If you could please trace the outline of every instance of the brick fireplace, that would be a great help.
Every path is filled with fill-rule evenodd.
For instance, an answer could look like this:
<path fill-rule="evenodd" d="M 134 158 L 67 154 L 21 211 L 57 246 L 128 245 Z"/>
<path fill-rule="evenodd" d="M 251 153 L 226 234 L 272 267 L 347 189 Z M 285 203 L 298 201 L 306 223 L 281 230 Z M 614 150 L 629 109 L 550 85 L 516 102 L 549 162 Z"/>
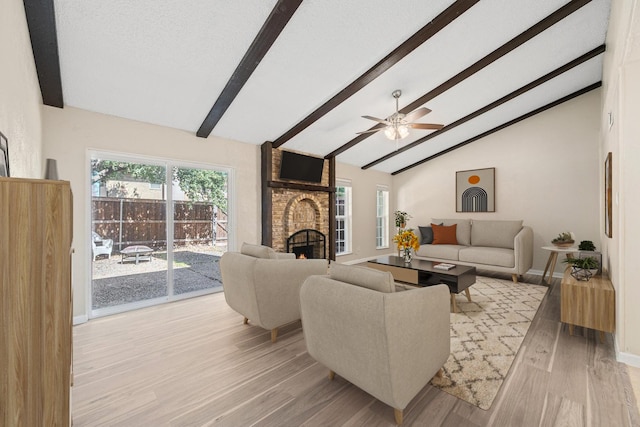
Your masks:
<path fill-rule="evenodd" d="M 268 142 L 262 145 L 262 244 L 273 247 L 276 251 L 287 252 L 287 241 L 293 234 L 302 230 L 316 230 L 325 236 L 325 257 L 335 260 L 335 222 L 329 219 L 335 217 L 335 180 L 334 159 L 328 159 L 324 161 L 322 180 L 320 184 L 312 184 L 299 181 L 279 179 L 281 155 L 281 150 L 272 147 L 272 143 Z M 314 258 L 319 252 L 314 249 Z"/>

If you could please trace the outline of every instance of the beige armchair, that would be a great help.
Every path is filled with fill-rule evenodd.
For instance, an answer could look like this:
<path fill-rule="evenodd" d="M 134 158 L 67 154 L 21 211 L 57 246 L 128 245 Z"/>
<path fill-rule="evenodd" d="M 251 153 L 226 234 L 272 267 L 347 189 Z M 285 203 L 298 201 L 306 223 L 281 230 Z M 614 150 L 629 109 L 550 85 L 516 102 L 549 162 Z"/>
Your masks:
<path fill-rule="evenodd" d="M 329 378 L 339 375 L 381 401 L 393 407 L 397 424 L 402 424 L 404 410 L 408 404 L 436 374 L 442 375 L 441 369 L 450 354 L 449 288 L 445 285 L 440 285 L 394 293 L 394 281 L 390 273 L 361 267 L 346 266 L 332 263 L 329 276 L 312 276 L 303 283 L 300 293 L 302 326 L 309 354 L 329 369 Z"/>
<path fill-rule="evenodd" d="M 219 261 L 225 298 L 229 306 L 243 316 L 245 324 L 251 323 L 271 331 L 271 342 L 276 342 L 279 327 L 300 319 L 299 292 L 300 286 L 305 279 L 311 275 L 326 274 L 328 265 L 327 259 L 311 259 L 305 260 L 295 259 L 295 255 L 278 253 L 265 246 L 244 244 L 240 252 L 226 252 Z"/>

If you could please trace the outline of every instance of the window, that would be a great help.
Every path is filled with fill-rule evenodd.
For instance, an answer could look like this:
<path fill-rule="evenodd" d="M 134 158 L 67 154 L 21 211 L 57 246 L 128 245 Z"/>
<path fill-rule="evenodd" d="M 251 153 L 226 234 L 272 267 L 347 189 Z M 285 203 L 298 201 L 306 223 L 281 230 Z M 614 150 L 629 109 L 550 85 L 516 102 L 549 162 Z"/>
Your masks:
<path fill-rule="evenodd" d="M 379 186 L 377 190 L 376 197 L 376 245 L 378 249 L 383 248 L 389 248 L 388 229 L 389 204 L 388 203 L 389 193 L 386 187 Z"/>
<path fill-rule="evenodd" d="M 351 184 L 347 181 L 338 181 L 336 185 L 336 254 L 340 255 L 352 252 L 351 251 Z"/>

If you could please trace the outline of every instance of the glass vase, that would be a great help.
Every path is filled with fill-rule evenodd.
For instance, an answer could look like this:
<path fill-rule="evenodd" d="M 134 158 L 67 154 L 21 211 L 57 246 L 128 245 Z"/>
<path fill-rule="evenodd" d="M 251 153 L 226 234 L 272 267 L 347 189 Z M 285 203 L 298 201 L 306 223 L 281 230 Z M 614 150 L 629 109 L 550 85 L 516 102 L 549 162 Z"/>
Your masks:
<path fill-rule="evenodd" d="M 403 252 L 403 258 L 405 263 L 407 263 L 411 262 L 412 258 L 412 253 L 411 248 L 405 248 Z"/>

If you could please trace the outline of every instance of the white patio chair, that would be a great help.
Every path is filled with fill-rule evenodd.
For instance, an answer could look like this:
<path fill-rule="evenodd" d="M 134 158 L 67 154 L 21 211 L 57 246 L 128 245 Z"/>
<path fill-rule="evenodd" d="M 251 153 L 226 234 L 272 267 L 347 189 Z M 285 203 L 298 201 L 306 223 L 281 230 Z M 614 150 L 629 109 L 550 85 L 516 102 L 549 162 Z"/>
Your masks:
<path fill-rule="evenodd" d="M 107 255 L 110 259 L 113 248 L 113 239 L 105 239 L 103 238 L 95 232 L 92 232 L 92 242 L 93 260 L 95 261 L 97 256 L 102 254 Z"/>

